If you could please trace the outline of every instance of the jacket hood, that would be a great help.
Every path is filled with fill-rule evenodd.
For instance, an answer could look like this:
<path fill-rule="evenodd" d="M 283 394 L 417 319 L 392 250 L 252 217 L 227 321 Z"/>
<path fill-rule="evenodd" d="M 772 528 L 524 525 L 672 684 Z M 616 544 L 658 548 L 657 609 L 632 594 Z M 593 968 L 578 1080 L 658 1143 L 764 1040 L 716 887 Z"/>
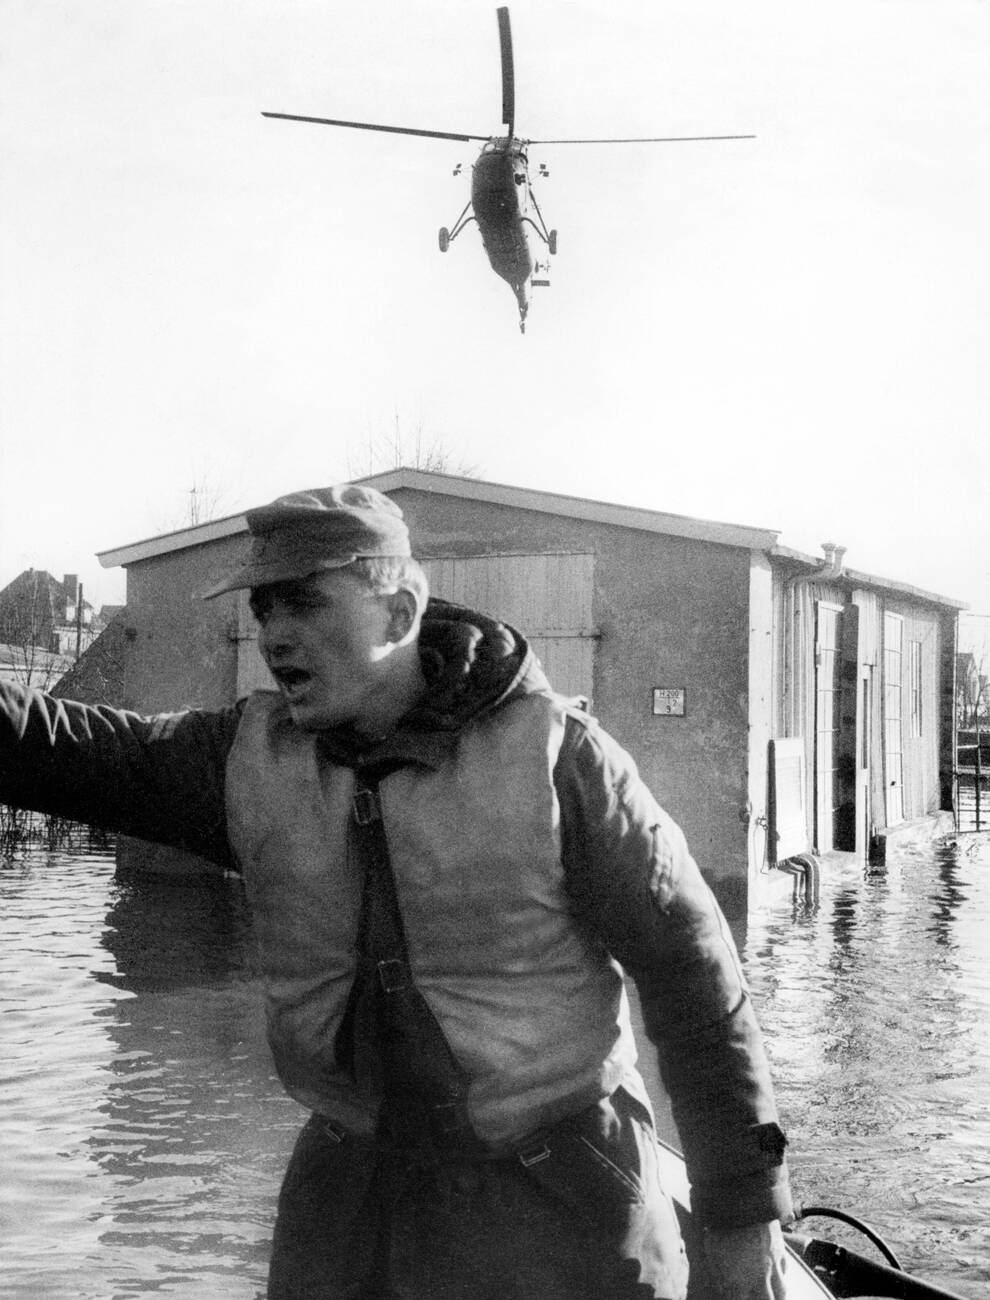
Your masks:
<path fill-rule="evenodd" d="M 449 602 L 431 597 L 424 615 L 419 642 L 423 671 L 429 687 L 428 695 L 402 720 L 402 728 L 454 731 L 517 694 L 550 691 L 549 683 L 525 637 L 514 628 L 491 617 Z"/>
<path fill-rule="evenodd" d="M 419 643 L 422 666 L 428 689 L 423 699 L 401 719 L 394 733 L 373 742 L 359 736 L 349 727 L 332 728 L 318 734 L 321 749 L 331 761 L 351 765 L 413 761 L 437 761 L 463 727 L 520 694 L 551 693 L 550 685 L 525 637 L 511 626 L 479 612 L 435 598 L 430 598 L 421 624 Z"/>

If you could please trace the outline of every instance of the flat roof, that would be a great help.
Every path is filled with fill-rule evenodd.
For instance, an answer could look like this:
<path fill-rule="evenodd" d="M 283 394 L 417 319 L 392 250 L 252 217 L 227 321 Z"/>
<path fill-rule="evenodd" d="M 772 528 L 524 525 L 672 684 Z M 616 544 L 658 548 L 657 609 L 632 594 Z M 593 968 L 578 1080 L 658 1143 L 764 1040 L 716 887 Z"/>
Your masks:
<path fill-rule="evenodd" d="M 768 550 L 776 543 L 777 531 L 700 519 L 459 476 L 402 467 L 355 480 L 387 493 L 404 488 L 488 503 L 747 549 Z M 168 533 L 98 553 L 99 563 L 106 568 L 129 564 L 247 532 L 246 516 L 242 513 Z"/>
<path fill-rule="evenodd" d="M 823 559 L 778 544 L 779 531 L 701 519 L 461 476 L 401 467 L 355 480 L 386 493 L 404 489 L 436 494 L 655 533 L 764 552 L 772 558 L 793 562 L 813 572 L 824 567 Z M 103 568 L 123 566 L 246 533 L 246 516 L 243 512 L 99 552 L 97 558 Z M 843 567 L 840 580 L 959 610 L 968 610 L 968 604 L 911 585 Z"/>
<path fill-rule="evenodd" d="M 176 551 L 247 532 L 246 514 L 240 513 L 149 538 L 97 553 L 97 558 L 103 568 L 123 566 Z"/>

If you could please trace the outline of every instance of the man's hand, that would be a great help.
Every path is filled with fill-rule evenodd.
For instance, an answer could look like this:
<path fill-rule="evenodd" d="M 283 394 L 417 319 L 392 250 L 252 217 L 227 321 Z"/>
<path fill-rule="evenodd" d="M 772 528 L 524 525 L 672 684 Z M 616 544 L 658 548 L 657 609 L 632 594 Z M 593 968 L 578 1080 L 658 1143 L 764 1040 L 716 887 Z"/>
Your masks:
<path fill-rule="evenodd" d="M 780 1224 L 775 1221 L 740 1228 L 708 1229 L 704 1233 L 705 1255 L 711 1282 L 716 1294 L 728 1300 L 786 1300 L 786 1252 Z"/>

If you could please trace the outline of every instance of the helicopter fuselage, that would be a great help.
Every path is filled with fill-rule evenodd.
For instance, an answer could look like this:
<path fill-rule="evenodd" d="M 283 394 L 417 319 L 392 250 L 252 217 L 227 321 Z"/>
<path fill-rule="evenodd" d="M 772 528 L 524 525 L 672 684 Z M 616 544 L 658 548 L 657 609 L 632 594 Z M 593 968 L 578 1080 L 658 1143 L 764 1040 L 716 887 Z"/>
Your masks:
<path fill-rule="evenodd" d="M 471 195 L 473 212 L 481 234 L 483 244 L 492 269 L 512 287 L 523 315 L 528 307 L 530 283 L 535 265 L 527 234 L 527 215 L 531 200 L 527 155 L 520 141 L 510 138 L 495 138 L 486 144 L 473 166 Z"/>

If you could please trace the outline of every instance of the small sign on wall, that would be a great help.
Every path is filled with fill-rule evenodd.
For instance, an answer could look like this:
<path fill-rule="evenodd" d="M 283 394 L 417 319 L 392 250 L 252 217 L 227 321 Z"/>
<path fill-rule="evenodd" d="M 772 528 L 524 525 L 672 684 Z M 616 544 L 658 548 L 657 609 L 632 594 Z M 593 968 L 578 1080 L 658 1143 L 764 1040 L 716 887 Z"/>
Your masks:
<path fill-rule="evenodd" d="M 652 711 L 654 715 L 685 717 L 685 688 L 653 688 L 653 704 Z"/>

